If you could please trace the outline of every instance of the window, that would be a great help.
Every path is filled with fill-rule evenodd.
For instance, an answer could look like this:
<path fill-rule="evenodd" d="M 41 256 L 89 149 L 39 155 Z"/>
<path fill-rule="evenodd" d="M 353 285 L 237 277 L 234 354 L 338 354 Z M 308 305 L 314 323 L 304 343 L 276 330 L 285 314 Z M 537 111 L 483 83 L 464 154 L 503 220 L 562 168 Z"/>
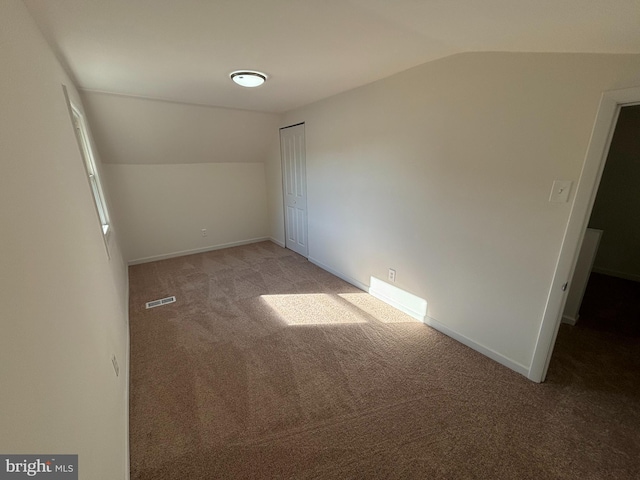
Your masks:
<path fill-rule="evenodd" d="M 109 217 L 103 191 L 90 142 L 88 133 L 84 118 L 77 107 L 70 103 L 73 122 L 76 135 L 84 161 L 87 174 L 102 229 L 103 235 L 106 239 L 110 232 L 110 226 Z"/>

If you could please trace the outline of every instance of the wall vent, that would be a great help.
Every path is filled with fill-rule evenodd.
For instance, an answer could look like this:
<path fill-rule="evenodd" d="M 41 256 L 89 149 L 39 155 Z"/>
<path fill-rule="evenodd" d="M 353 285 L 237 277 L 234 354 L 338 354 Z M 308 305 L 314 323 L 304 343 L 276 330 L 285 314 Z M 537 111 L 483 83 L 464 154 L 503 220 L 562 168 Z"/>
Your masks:
<path fill-rule="evenodd" d="M 161 299 L 148 302 L 145 304 L 146 308 L 147 309 L 148 309 L 176 302 L 176 298 L 175 296 L 171 296 L 169 297 L 163 298 Z"/>

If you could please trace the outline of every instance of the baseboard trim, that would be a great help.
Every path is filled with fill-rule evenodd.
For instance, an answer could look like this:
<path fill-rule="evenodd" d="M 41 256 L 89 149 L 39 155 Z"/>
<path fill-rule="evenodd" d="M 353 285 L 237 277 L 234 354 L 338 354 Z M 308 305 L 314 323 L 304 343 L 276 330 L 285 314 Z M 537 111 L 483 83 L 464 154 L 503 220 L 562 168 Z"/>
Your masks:
<path fill-rule="evenodd" d="M 313 258 L 309 257 L 308 260 L 315 265 L 337 277 L 351 284 L 399 310 L 420 321 L 424 321 L 424 314 L 422 314 L 416 310 L 411 308 L 399 301 L 371 286 L 367 285 L 341 273 L 317 260 Z M 409 295 L 413 296 L 413 295 L 406 292 Z"/>
<path fill-rule="evenodd" d="M 129 266 L 134 265 L 152 262 L 155 261 L 179 257 L 211 251 L 228 248 L 245 245 L 266 241 L 270 241 L 271 237 L 259 237 L 256 238 L 239 241 L 216 245 L 201 248 L 186 250 L 153 256 L 132 260 L 127 262 Z"/>
<path fill-rule="evenodd" d="M 125 379 L 126 383 L 125 388 L 125 461 L 125 480 L 130 480 L 130 426 L 129 422 L 130 416 L 130 338 L 129 298 L 130 296 L 129 281 L 129 276 L 127 271 L 126 273 L 126 283 L 127 287 L 126 294 L 126 309 L 125 313 L 126 325 L 126 335 L 125 370 Z"/>
<path fill-rule="evenodd" d="M 269 237 L 269 240 L 279 246 L 283 248 L 287 248 L 286 247 L 285 243 L 278 240 L 272 237 Z"/>
<path fill-rule="evenodd" d="M 451 329 L 434 319 L 428 316 L 424 316 L 421 320 L 427 325 L 455 340 L 487 357 L 508 368 L 528 378 L 529 372 L 529 367 L 523 365 L 483 345 L 478 343 L 459 333 Z M 347 276 L 336 270 L 309 256 L 308 260 L 315 265 L 366 292 L 369 292 L 369 286 L 352 278 Z M 394 303 L 387 302 L 384 298 L 376 297 L 410 315 L 412 314 L 400 308 Z"/>
<path fill-rule="evenodd" d="M 424 323 L 427 311 L 427 301 L 406 291 L 385 282 L 374 277 L 371 277 L 368 293 L 374 297 L 377 298 L 417 320 Z"/>
<path fill-rule="evenodd" d="M 425 316 L 407 307 L 387 296 L 376 291 L 370 288 L 368 293 L 374 297 L 403 312 L 415 319 L 425 323 Z"/>
<path fill-rule="evenodd" d="M 567 315 L 563 315 L 562 320 L 561 320 L 563 324 L 567 324 L 573 326 L 575 326 L 577 323 L 579 316 L 575 318 Z"/>
<path fill-rule="evenodd" d="M 459 333 L 447 327 L 433 318 L 427 316 L 424 323 L 459 342 L 491 359 L 512 370 L 518 373 L 528 377 L 529 373 L 529 368 L 483 345 L 478 343 Z"/>
<path fill-rule="evenodd" d="M 636 282 L 640 282 L 640 275 L 629 273 L 621 272 L 613 270 L 604 269 L 596 267 L 593 267 L 592 272 L 615 277 L 627 280 L 635 281 Z"/>
<path fill-rule="evenodd" d="M 369 285 L 367 285 L 343 274 L 315 259 L 311 257 L 308 257 L 308 260 L 315 265 L 337 277 L 366 292 L 369 290 Z"/>
<path fill-rule="evenodd" d="M 126 382 L 125 393 L 126 397 L 125 402 L 126 426 L 125 431 L 126 435 L 125 442 L 125 480 L 130 480 L 130 445 L 129 441 L 130 431 L 129 421 L 130 413 L 130 347 L 129 328 L 127 325 L 126 363 L 125 376 Z"/>

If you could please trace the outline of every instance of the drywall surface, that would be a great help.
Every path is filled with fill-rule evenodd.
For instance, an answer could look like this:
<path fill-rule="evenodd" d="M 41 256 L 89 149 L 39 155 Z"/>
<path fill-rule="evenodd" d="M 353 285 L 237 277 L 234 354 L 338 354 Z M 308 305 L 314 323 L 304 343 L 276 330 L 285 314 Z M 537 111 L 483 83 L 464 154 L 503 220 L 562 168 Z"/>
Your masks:
<path fill-rule="evenodd" d="M 615 131 L 589 224 L 590 227 L 604 230 L 594 265 L 594 269 L 600 272 L 625 278 L 640 281 L 640 110 L 640 106 L 622 107 Z"/>
<path fill-rule="evenodd" d="M 283 184 L 282 179 L 281 156 L 279 129 L 270 146 L 265 163 L 265 169 L 267 188 L 267 203 L 269 224 L 268 225 L 268 230 L 271 240 L 283 247 L 285 246 L 284 209 Z"/>
<path fill-rule="evenodd" d="M 2 228 L 0 239 L 0 301 L 2 305 L 0 347 L 0 449 L 3 454 L 79 454 L 81 478 L 112 480 L 127 478 L 126 354 L 127 346 L 127 288 L 126 271 L 114 232 L 109 245 L 111 255 L 109 259 L 61 84 L 66 84 L 73 101 L 81 107 L 80 99 L 20 0 L 2 1 L 0 20 L 0 146 L 0 221 Z M 120 376 L 116 377 L 111 361 L 113 353 L 119 362 Z"/>
<path fill-rule="evenodd" d="M 266 190 L 265 163 L 273 149 L 278 147 L 280 115 L 175 103 L 91 92 L 82 92 L 96 141 L 104 159 L 107 181 L 114 200 L 113 216 L 121 227 L 121 238 L 125 260 L 133 262 L 192 252 L 223 245 L 240 243 L 269 236 L 269 209 Z M 207 228 L 207 236 L 203 238 L 200 231 Z"/>
<path fill-rule="evenodd" d="M 104 163 L 131 164 L 171 164 L 264 162 L 273 139 L 277 138 L 280 115 L 274 114 L 194 105 L 92 92 L 81 92 L 92 126 L 96 142 L 101 152 Z"/>
<path fill-rule="evenodd" d="M 572 190 L 569 203 L 548 203 L 553 179 L 578 181 L 602 91 L 640 84 L 640 56 L 614 55 L 471 53 L 435 61 L 286 114 L 283 124 L 306 123 L 309 238 L 310 259 L 365 285 L 371 277 L 386 278 L 389 267 L 397 270 L 397 286 L 427 300 L 430 318 L 480 350 L 493 351 L 506 364 L 521 372 L 529 368 L 573 198 Z"/>
<path fill-rule="evenodd" d="M 125 258 L 130 262 L 160 258 L 164 256 L 190 253 L 213 247 L 266 238 L 268 234 L 267 200 L 264 162 L 252 163 L 225 163 L 158 165 L 104 165 L 105 174 L 121 230 L 121 234 Z M 202 236 L 202 229 L 207 229 L 206 237 Z"/>

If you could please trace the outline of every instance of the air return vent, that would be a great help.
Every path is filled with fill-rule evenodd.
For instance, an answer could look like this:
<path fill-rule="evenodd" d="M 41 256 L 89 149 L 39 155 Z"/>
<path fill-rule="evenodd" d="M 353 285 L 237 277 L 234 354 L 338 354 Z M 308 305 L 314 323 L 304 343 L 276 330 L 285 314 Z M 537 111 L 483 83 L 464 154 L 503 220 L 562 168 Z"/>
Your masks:
<path fill-rule="evenodd" d="M 174 303 L 176 300 L 175 296 L 171 296 L 169 297 L 168 297 L 153 301 L 145 303 L 146 309 L 148 309 L 168 304 L 170 303 Z"/>

